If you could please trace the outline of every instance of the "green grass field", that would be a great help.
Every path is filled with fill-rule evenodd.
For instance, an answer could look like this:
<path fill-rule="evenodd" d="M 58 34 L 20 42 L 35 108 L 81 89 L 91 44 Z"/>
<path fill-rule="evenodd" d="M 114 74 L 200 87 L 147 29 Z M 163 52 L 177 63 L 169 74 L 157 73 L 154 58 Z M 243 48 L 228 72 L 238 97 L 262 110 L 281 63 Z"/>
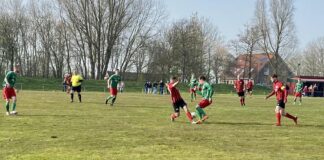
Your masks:
<path fill-rule="evenodd" d="M 18 116 L 5 116 L 5 110 L 2 106 L 0 113 L 0 160 L 24 159 L 31 160 L 64 160 L 135 159 L 141 160 L 146 159 L 191 159 L 195 160 L 206 159 L 244 159 L 248 160 L 255 159 L 324 159 L 324 113 L 323 98 L 305 98 L 302 106 L 292 106 L 292 96 L 286 109 L 289 113 L 298 115 L 300 124 L 296 127 L 291 120 L 283 118 L 281 127 L 274 127 L 275 120 L 274 111 L 275 101 L 274 97 L 265 102 L 264 96 L 257 96 L 247 99 L 247 107 L 243 108 L 239 106 L 239 99 L 234 95 L 225 95 L 217 94 L 212 105 L 206 109 L 209 118 L 205 124 L 199 125 L 191 125 L 181 111 L 182 116 L 173 123 L 168 119 L 172 110 L 169 96 L 144 95 L 139 93 L 120 93 L 115 107 L 105 106 L 104 101 L 104 92 L 83 92 L 83 103 L 70 103 L 68 95 L 62 92 L 22 91 L 18 93 Z M 183 93 L 192 112 L 196 103 L 189 103 L 189 93 Z"/>

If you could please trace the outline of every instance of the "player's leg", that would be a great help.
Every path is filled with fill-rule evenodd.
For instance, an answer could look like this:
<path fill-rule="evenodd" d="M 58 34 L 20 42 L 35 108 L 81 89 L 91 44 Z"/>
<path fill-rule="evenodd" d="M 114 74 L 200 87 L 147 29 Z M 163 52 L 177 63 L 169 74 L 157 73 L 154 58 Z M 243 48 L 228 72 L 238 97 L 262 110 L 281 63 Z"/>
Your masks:
<path fill-rule="evenodd" d="M 71 102 L 75 101 L 74 100 L 74 92 L 75 88 L 73 86 L 72 88 L 70 96 L 71 94 Z"/>
<path fill-rule="evenodd" d="M 187 105 L 183 106 L 184 111 L 185 111 L 187 117 L 191 123 L 193 122 L 193 118 L 187 106 L 185 106 Z"/>
<path fill-rule="evenodd" d="M 18 97 L 14 96 L 12 98 L 13 103 L 12 104 L 12 112 L 9 113 L 15 115 L 17 114 L 16 109 L 16 104 L 17 98 Z"/>
<path fill-rule="evenodd" d="M 205 113 L 202 108 L 198 105 L 197 104 L 196 109 L 195 111 L 197 116 L 199 120 L 202 120 L 203 115 L 205 115 Z"/>
<path fill-rule="evenodd" d="M 190 89 L 191 98 L 191 102 L 193 102 L 194 98 L 194 94 L 193 89 Z"/>
<path fill-rule="evenodd" d="M 209 117 L 207 115 L 206 112 L 202 109 L 204 108 L 200 108 L 202 107 L 198 105 L 196 107 L 196 111 L 195 112 L 198 118 L 197 122 L 195 123 L 200 124 Z"/>
<path fill-rule="evenodd" d="M 78 92 L 79 103 L 80 102 L 82 102 L 81 92 Z"/>
<path fill-rule="evenodd" d="M 181 100 L 181 106 L 185 112 L 187 117 L 192 124 L 193 120 L 193 119 L 188 107 L 187 106 L 187 105 L 184 100 Z"/>
<path fill-rule="evenodd" d="M 113 89 L 112 92 L 112 97 L 113 95 L 111 105 L 112 107 L 115 102 L 117 97 L 118 90 L 117 89 L 117 88 L 111 88 Z"/>
<path fill-rule="evenodd" d="M 10 99 L 5 99 L 6 103 L 5 101 L 6 115 L 10 115 Z"/>
<path fill-rule="evenodd" d="M 210 105 L 212 103 L 208 101 L 209 100 L 203 99 L 196 107 L 196 115 L 198 116 L 199 120 L 196 122 L 199 124 L 206 120 L 207 118 L 208 120 L 208 117 L 206 113 L 203 109 L 204 108 Z"/>
<path fill-rule="evenodd" d="M 296 94 L 295 94 L 293 102 L 294 106 L 296 104 L 297 96 Z"/>
<path fill-rule="evenodd" d="M 237 92 L 238 98 L 239 96 L 241 107 L 242 105 L 242 99 L 240 93 L 241 92 Z"/>
<path fill-rule="evenodd" d="M 174 114 L 173 112 L 170 116 L 171 121 L 173 122 L 176 118 L 180 116 L 180 108 L 177 103 L 174 103 L 173 106 L 174 110 Z"/>
<path fill-rule="evenodd" d="M 245 106 L 245 96 L 243 91 L 242 102 L 243 102 L 243 106 Z"/>
<path fill-rule="evenodd" d="M 67 94 L 69 94 L 69 86 L 67 86 L 66 91 Z"/>
<path fill-rule="evenodd" d="M 213 102 L 206 99 L 205 100 L 204 99 L 202 103 L 200 103 L 201 108 L 203 109 L 205 108 L 209 106 L 209 105 Z M 202 121 L 204 121 L 208 119 L 208 118 L 207 114 L 204 112 L 204 110 L 203 111 L 204 113 L 203 112 Z"/>
<path fill-rule="evenodd" d="M 10 96 L 8 90 L 8 89 L 6 86 L 5 89 L 4 87 L 2 92 L 3 94 L 3 98 L 4 98 L 6 102 L 5 101 L 6 115 L 10 115 Z"/>
<path fill-rule="evenodd" d="M 294 122 L 297 126 L 297 121 L 298 117 L 296 116 L 294 116 L 288 113 L 286 113 L 284 109 L 281 109 L 281 115 L 286 117 L 294 121 Z"/>
<path fill-rule="evenodd" d="M 81 91 L 81 87 L 82 89 L 81 85 L 77 87 L 78 98 L 80 103 L 82 102 Z"/>
<path fill-rule="evenodd" d="M 111 104 L 112 105 L 115 103 L 117 96 L 116 94 L 115 96 L 113 96 Z"/>
<path fill-rule="evenodd" d="M 280 107 L 278 104 L 275 109 L 275 113 L 277 121 L 276 126 L 281 126 L 281 118 Z"/>
<path fill-rule="evenodd" d="M 112 87 L 109 88 L 110 94 L 110 96 L 106 98 L 106 102 L 104 103 L 108 104 L 108 103 L 113 97 L 113 91 Z M 146 92 L 146 91 L 145 90 L 145 92 Z"/>
<path fill-rule="evenodd" d="M 299 105 L 303 104 L 302 103 L 302 94 L 300 92 L 299 101 Z"/>
<path fill-rule="evenodd" d="M 239 97 L 240 97 L 240 103 L 242 107 L 244 102 L 243 101 L 243 96 L 241 96 L 241 93 Z"/>
<path fill-rule="evenodd" d="M 280 116 L 284 116 L 288 118 L 293 120 L 296 125 L 297 123 L 297 121 L 298 117 L 293 116 L 288 113 L 285 112 L 285 103 L 283 101 L 279 101 L 278 105 L 277 106 L 276 110 L 278 110 L 278 111 L 280 115 Z"/>

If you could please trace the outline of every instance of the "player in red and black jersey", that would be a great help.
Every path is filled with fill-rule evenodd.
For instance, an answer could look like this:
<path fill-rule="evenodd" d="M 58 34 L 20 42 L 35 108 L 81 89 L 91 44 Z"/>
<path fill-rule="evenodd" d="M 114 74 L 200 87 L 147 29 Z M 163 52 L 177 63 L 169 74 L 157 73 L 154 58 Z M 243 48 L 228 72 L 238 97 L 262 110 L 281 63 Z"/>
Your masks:
<path fill-rule="evenodd" d="M 181 108 L 185 111 L 188 118 L 191 123 L 194 123 L 193 120 L 192 116 L 188 108 L 186 103 L 181 96 L 179 91 L 176 87 L 176 86 L 179 82 L 177 77 L 173 77 L 170 79 L 170 83 L 167 83 L 166 85 L 168 90 L 169 90 L 171 96 L 172 104 L 173 102 L 174 113 L 172 113 L 170 117 L 172 122 L 173 121 L 180 116 L 180 108 Z"/>
<path fill-rule="evenodd" d="M 245 94 L 244 90 L 245 92 L 244 80 L 240 78 L 239 74 L 237 77 L 237 79 L 234 83 L 234 88 L 236 89 L 237 93 L 240 98 L 240 102 L 241 106 L 245 106 Z"/>
<path fill-rule="evenodd" d="M 298 117 L 293 116 L 288 113 L 285 112 L 285 103 L 287 102 L 287 98 L 288 94 L 284 84 L 282 82 L 278 81 L 278 77 L 275 73 L 271 78 L 271 80 L 273 83 L 273 91 L 265 98 L 267 99 L 272 96 L 276 94 L 277 104 L 275 111 L 277 120 L 276 126 L 281 126 L 281 116 L 284 116 L 293 120 L 296 125 L 297 125 L 297 121 Z"/>
<path fill-rule="evenodd" d="M 250 79 L 247 84 L 246 87 L 247 91 L 250 96 L 252 96 L 253 90 L 253 85 L 254 87 L 252 79 Z"/>
<path fill-rule="evenodd" d="M 66 92 L 69 94 L 71 90 L 72 82 L 71 83 L 72 74 L 68 73 L 64 75 L 64 82 L 67 88 L 66 87 Z"/>

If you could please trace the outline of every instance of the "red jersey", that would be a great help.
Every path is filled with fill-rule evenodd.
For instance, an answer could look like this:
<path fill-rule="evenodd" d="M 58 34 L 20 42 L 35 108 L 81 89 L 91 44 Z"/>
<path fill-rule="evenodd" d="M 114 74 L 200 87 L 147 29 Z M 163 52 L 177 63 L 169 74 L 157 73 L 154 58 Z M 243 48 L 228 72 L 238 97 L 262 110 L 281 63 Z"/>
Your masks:
<path fill-rule="evenodd" d="M 179 91 L 176 87 L 173 86 L 174 83 L 170 83 L 167 85 L 169 92 L 170 90 L 171 99 L 173 103 L 175 103 L 180 100 L 182 99 L 182 98 Z"/>
<path fill-rule="evenodd" d="M 287 91 L 285 87 L 282 82 L 278 81 L 274 81 L 276 82 L 273 82 L 273 90 L 270 94 L 269 97 L 275 94 L 276 96 L 277 101 L 283 100 L 287 100 Z"/>
<path fill-rule="evenodd" d="M 247 84 L 247 88 L 249 89 L 253 89 L 253 82 L 251 81 L 250 80 Z"/>
<path fill-rule="evenodd" d="M 67 78 L 66 76 L 64 80 L 67 85 L 71 85 L 71 76 L 68 76 Z"/>
<path fill-rule="evenodd" d="M 235 88 L 237 92 L 244 92 L 244 82 L 241 78 L 240 80 L 236 80 L 235 83 Z"/>

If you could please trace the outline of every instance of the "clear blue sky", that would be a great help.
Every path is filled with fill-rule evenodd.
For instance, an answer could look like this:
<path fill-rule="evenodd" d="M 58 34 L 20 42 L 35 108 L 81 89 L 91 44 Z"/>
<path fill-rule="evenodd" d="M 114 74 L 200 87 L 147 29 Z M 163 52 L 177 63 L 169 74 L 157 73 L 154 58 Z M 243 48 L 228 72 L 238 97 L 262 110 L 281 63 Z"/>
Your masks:
<path fill-rule="evenodd" d="M 256 0 L 162 0 L 166 7 L 166 11 L 168 15 L 168 19 L 170 23 L 175 21 L 179 19 L 190 17 L 193 13 L 197 12 L 199 16 L 202 16 L 209 19 L 214 25 L 216 25 L 226 41 L 236 38 L 236 37 L 244 27 L 244 25 L 251 21 L 254 15 L 255 5 Z M 324 38 L 324 0 L 296 0 L 295 7 L 295 22 L 297 34 L 299 42 L 299 48 L 302 49 L 311 41 L 315 40 L 323 35 Z"/>

